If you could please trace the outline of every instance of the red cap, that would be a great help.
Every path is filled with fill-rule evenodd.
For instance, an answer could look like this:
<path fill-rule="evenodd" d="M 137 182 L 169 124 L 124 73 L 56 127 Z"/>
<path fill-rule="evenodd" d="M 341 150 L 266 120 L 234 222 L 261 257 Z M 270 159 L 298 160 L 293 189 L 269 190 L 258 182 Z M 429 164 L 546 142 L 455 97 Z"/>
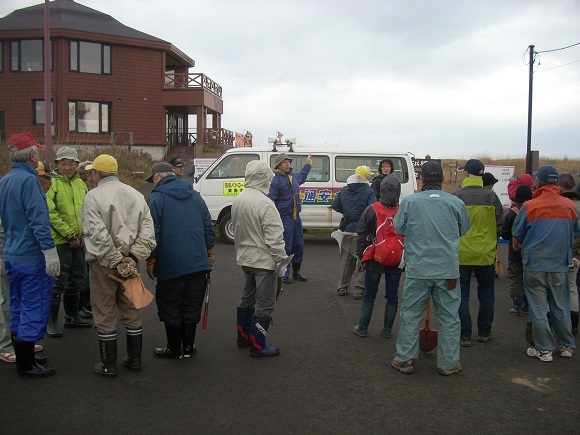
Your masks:
<path fill-rule="evenodd" d="M 17 150 L 23 150 L 28 148 L 32 146 L 36 146 L 40 148 L 44 148 L 44 146 L 37 143 L 32 134 L 28 132 L 13 134 L 8 141 L 8 145 L 12 145 L 16 146 Z"/>

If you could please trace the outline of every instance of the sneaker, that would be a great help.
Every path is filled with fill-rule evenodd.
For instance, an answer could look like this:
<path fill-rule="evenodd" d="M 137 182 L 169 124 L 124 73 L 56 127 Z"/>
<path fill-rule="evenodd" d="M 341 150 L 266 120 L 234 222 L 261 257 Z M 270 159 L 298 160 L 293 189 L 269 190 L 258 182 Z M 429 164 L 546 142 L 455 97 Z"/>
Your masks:
<path fill-rule="evenodd" d="M 527 355 L 530 357 L 534 357 L 539 359 L 544 362 L 551 362 L 553 361 L 552 352 L 550 351 L 544 351 L 531 347 L 527 349 Z"/>
<path fill-rule="evenodd" d="M 460 346 L 465 347 L 470 347 L 471 345 L 470 337 L 466 336 L 461 336 L 460 339 Z"/>
<path fill-rule="evenodd" d="M 412 359 L 404 362 L 402 363 L 395 360 L 397 359 L 393 359 L 391 362 L 391 366 L 395 369 L 405 374 L 412 374 L 414 371 L 413 361 Z"/>
<path fill-rule="evenodd" d="M 486 342 L 492 339 L 493 337 L 491 331 L 486 331 L 482 330 L 478 335 L 477 341 L 480 342 Z"/>
<path fill-rule="evenodd" d="M 566 346 L 560 346 L 559 351 L 560 349 L 560 356 L 564 358 L 571 358 L 573 355 L 573 349 L 570 348 Z"/>
<path fill-rule="evenodd" d="M 16 357 L 14 352 L 7 352 L 3 353 L 0 353 L 0 360 L 10 363 L 15 363 L 16 361 Z"/>
<path fill-rule="evenodd" d="M 521 316 L 522 314 L 522 309 L 521 311 L 520 307 L 514 305 L 514 307 L 509 309 L 509 311 L 512 315 L 517 316 Z"/>
<path fill-rule="evenodd" d="M 449 369 L 438 368 L 439 374 L 440 374 L 444 376 L 448 376 L 458 372 L 462 370 L 462 366 L 459 361 L 453 368 Z"/>
<path fill-rule="evenodd" d="M 35 344 L 34 348 L 34 352 L 40 352 L 44 350 L 43 346 L 38 344 Z"/>

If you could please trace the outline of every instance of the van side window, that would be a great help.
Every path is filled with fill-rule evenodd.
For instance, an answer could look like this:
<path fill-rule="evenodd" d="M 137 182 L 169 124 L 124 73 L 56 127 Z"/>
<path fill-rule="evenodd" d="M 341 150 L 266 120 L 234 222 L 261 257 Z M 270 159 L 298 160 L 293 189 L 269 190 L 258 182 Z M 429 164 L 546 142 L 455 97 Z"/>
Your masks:
<path fill-rule="evenodd" d="M 245 173 L 246 165 L 251 161 L 260 159 L 259 154 L 245 154 L 243 155 L 231 155 L 226 157 L 219 163 L 215 166 L 207 177 L 207 179 L 245 178 Z"/>
<path fill-rule="evenodd" d="M 405 183 L 409 181 L 409 169 L 405 160 L 402 158 L 391 157 L 387 155 L 377 156 L 337 156 L 335 159 L 335 180 L 338 182 L 345 182 L 349 176 L 354 174 L 355 169 L 359 166 L 368 166 L 374 174 L 376 174 L 379 162 L 384 159 L 390 159 L 394 165 L 394 169 L 393 173 L 397 175 L 402 183 Z"/>
<path fill-rule="evenodd" d="M 323 155 L 313 155 L 312 157 L 313 163 L 309 174 L 305 182 L 328 182 L 330 179 L 330 157 Z M 299 172 L 307 162 L 307 154 L 303 155 L 291 154 L 293 171 Z M 270 165 L 273 166 L 273 162 L 276 155 L 272 155 L 270 158 Z"/>

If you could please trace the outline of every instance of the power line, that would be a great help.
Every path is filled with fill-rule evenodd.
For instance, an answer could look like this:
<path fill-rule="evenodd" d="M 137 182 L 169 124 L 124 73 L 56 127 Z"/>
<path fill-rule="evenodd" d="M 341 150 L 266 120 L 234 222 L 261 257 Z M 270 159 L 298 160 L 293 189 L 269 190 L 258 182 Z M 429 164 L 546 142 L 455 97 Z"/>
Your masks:
<path fill-rule="evenodd" d="M 580 62 L 580 59 L 562 65 L 550 68 L 548 68 L 540 70 L 535 70 L 534 73 L 547 71 L 559 68 L 575 63 Z"/>
<path fill-rule="evenodd" d="M 538 54 L 541 53 L 543 53 L 552 52 L 562 50 L 573 47 L 573 46 L 580 45 L 580 42 L 565 47 L 549 50 L 539 51 L 535 52 L 537 51 L 533 52 Z"/>

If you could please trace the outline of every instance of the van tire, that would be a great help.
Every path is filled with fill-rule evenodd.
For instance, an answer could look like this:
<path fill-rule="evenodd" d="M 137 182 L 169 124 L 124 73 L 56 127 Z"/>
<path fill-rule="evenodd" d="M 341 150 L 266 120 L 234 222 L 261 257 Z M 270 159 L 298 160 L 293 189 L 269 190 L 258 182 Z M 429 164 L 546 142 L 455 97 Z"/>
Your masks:
<path fill-rule="evenodd" d="M 228 244 L 233 245 L 234 243 L 234 233 L 231 215 L 229 212 L 228 214 L 224 215 L 220 221 L 218 229 L 219 229 L 219 233 L 222 239 Z"/>

